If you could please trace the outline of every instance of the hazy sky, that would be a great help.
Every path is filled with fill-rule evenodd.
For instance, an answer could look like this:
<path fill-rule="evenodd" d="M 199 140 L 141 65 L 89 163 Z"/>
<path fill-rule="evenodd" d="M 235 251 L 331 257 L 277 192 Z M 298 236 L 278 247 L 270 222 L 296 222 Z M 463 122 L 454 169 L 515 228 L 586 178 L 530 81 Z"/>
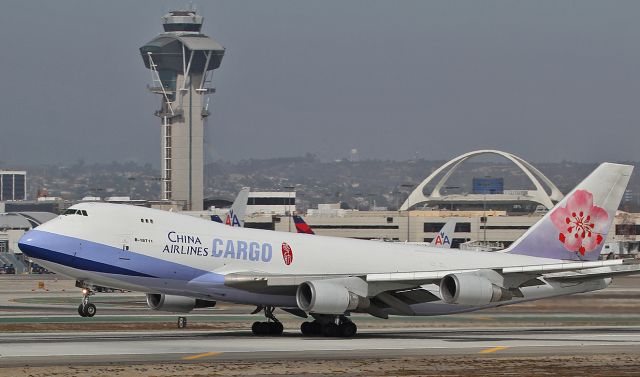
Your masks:
<path fill-rule="evenodd" d="M 206 161 L 316 154 L 324 160 L 347 156 L 351 148 L 358 148 L 361 158 L 406 159 L 416 156 L 429 159 L 445 159 L 474 149 L 495 148 L 509 151 L 531 161 L 563 161 L 640 160 L 640 21 L 640 2 L 634 1 L 288 1 L 225 1 L 193 2 L 205 19 L 203 31 L 228 49 L 214 80 L 218 91 L 212 98 L 213 115 L 208 119 Z M 131 160 L 159 165 L 159 119 L 153 116 L 161 99 L 145 90 L 150 78 L 137 49 L 161 31 L 160 17 L 169 9 L 185 7 L 186 1 L 49 1 L 3 0 L 0 15 L 0 160 L 14 164 L 55 162 Z"/>

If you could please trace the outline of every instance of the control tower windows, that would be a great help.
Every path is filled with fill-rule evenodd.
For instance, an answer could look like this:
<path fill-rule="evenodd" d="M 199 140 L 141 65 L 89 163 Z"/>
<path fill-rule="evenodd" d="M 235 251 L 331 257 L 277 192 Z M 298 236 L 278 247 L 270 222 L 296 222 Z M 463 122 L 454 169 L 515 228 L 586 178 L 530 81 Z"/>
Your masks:
<path fill-rule="evenodd" d="M 170 102 L 175 100 L 176 81 L 177 77 L 177 72 L 173 70 L 159 70 L 158 73 L 163 86 L 166 91 L 167 89 L 167 96 Z"/>

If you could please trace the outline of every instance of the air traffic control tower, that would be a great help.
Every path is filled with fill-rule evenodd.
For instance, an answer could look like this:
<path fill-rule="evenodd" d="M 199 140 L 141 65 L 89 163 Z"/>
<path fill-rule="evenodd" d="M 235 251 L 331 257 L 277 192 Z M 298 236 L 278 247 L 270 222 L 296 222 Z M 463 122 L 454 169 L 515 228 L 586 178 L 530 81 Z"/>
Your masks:
<path fill-rule="evenodd" d="M 161 96 L 161 107 L 155 113 L 161 120 L 161 189 L 162 199 L 173 200 L 184 204 L 186 210 L 202 210 L 203 205 L 204 133 L 204 122 L 209 113 L 206 95 L 214 93 L 215 89 L 211 86 L 213 70 L 219 68 L 225 49 L 213 39 L 201 33 L 203 18 L 194 11 L 172 11 L 161 18 L 165 31 L 139 49 L 146 67 L 151 70 L 152 80 L 150 91 Z"/>

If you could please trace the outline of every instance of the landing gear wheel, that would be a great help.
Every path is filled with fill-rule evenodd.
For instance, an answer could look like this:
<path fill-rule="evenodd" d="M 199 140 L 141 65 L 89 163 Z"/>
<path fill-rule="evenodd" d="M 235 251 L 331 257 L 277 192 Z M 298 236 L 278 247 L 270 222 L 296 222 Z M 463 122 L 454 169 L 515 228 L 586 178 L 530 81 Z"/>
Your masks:
<path fill-rule="evenodd" d="M 272 335 L 282 335 L 283 333 L 283 327 L 282 323 L 278 322 L 268 322 L 269 329 L 269 333 Z"/>
<path fill-rule="evenodd" d="M 181 329 L 187 327 L 187 318 L 182 316 L 180 316 L 179 318 L 178 316 L 177 327 Z"/>
<path fill-rule="evenodd" d="M 252 331 L 253 335 L 261 335 L 261 322 L 257 322 L 257 321 L 252 324 Z"/>
<path fill-rule="evenodd" d="M 252 333 L 255 335 L 261 336 L 274 334 L 275 335 L 276 334 L 272 332 L 272 323 L 268 322 L 254 322 L 252 326 Z"/>
<path fill-rule="evenodd" d="M 354 322 L 349 321 L 347 322 L 343 322 L 343 323 L 339 325 L 339 332 L 341 337 L 352 337 L 356 335 L 357 331 L 357 327 Z"/>
<path fill-rule="evenodd" d="M 254 313 L 264 310 L 265 317 L 269 320 L 266 322 L 254 322 L 252 326 L 252 333 L 258 336 L 271 335 L 278 336 L 283 334 L 283 326 L 281 322 L 273 315 L 274 307 L 258 307 L 257 311 L 254 311 Z"/>
<path fill-rule="evenodd" d="M 340 333 L 339 327 L 337 324 L 333 323 L 328 323 L 323 326 L 322 331 L 323 335 L 327 337 L 337 337 Z"/>
<path fill-rule="evenodd" d="M 96 305 L 89 303 L 89 297 L 94 294 L 90 289 L 85 287 L 82 290 L 83 297 L 82 302 L 78 307 L 78 314 L 83 317 L 93 317 L 96 313 Z M 76 286 L 80 286 L 78 282 L 76 282 Z"/>
<path fill-rule="evenodd" d="M 320 322 L 316 321 L 311 321 L 313 322 L 304 322 L 302 323 L 300 328 L 303 335 L 311 336 L 320 335 L 322 334 L 322 326 Z"/>
<path fill-rule="evenodd" d="M 96 313 L 97 309 L 95 305 L 91 303 L 88 303 L 85 307 L 84 305 L 84 310 L 83 310 L 86 317 L 93 317 Z"/>
<path fill-rule="evenodd" d="M 304 335 L 313 335 L 314 333 L 312 327 L 313 327 L 312 322 L 303 322 L 300 327 L 301 333 Z"/>

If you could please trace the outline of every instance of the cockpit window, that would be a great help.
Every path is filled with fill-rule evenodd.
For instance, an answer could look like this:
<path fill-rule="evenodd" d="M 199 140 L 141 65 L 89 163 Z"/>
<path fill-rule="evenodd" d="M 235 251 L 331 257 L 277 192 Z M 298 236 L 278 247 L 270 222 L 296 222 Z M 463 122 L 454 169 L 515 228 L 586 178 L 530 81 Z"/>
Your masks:
<path fill-rule="evenodd" d="M 68 208 L 70 209 L 65 210 L 63 214 L 64 215 L 75 215 L 88 216 L 88 214 L 86 210 L 80 210 L 74 209 Z"/>

